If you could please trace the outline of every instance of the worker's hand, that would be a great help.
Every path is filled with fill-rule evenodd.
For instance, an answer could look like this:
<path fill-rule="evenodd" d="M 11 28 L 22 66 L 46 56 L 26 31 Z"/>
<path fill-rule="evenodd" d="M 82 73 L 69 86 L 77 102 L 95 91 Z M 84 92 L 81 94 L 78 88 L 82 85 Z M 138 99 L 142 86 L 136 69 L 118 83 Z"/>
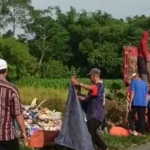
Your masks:
<path fill-rule="evenodd" d="M 28 139 L 26 133 L 22 133 L 22 139 L 25 146 L 28 146 Z"/>
<path fill-rule="evenodd" d="M 82 96 L 78 96 L 78 98 L 80 101 L 84 101 L 86 97 Z"/>
<path fill-rule="evenodd" d="M 129 111 L 132 111 L 131 103 L 129 103 Z"/>
<path fill-rule="evenodd" d="M 72 77 L 71 79 L 71 83 L 74 85 L 80 85 L 80 83 L 77 79 L 76 77 Z"/>

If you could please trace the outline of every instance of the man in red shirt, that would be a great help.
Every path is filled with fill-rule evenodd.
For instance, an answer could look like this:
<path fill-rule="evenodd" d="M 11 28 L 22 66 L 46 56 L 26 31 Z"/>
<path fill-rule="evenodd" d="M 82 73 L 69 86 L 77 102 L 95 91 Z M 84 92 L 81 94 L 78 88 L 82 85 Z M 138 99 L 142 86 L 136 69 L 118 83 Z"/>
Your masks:
<path fill-rule="evenodd" d="M 143 31 L 142 34 L 142 38 L 139 45 L 138 56 L 138 68 L 139 74 L 142 80 L 146 81 L 148 84 L 148 79 L 150 83 L 149 77 L 150 79 L 150 54 L 148 50 L 148 33 L 147 31 Z"/>
<path fill-rule="evenodd" d="M 7 64 L 5 60 L 1 59 L 0 60 L 0 150 L 19 150 L 19 142 L 17 138 L 16 138 L 14 126 L 14 119 L 16 120 L 22 132 L 23 137 L 24 139 L 24 143 L 27 144 L 27 138 L 25 130 L 24 119 L 22 114 L 22 110 L 19 93 L 17 88 L 6 80 L 7 72 Z"/>

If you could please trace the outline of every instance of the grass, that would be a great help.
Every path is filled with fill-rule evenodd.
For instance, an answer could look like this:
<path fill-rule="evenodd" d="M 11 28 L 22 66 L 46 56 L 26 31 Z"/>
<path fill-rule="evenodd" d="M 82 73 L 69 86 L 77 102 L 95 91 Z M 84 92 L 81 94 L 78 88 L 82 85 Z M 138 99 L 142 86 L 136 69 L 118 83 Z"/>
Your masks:
<path fill-rule="evenodd" d="M 21 78 L 20 80 L 14 81 L 14 85 L 15 84 L 21 87 L 27 86 L 28 87 L 34 87 L 39 88 L 43 87 L 45 88 L 62 89 L 67 89 L 68 86 L 70 82 L 70 78 L 54 79 L 45 79 L 29 77 L 30 78 Z M 108 88 L 123 88 L 124 86 L 123 80 L 119 79 L 112 80 L 108 79 L 109 80 L 104 79 L 103 82 L 104 82 L 104 86 Z M 90 80 L 87 78 L 79 78 L 80 82 L 86 83 L 90 83 Z"/>
<path fill-rule="evenodd" d="M 49 100 L 60 99 L 65 101 L 67 98 L 67 90 L 63 89 L 58 89 L 46 88 L 42 88 L 26 87 L 20 87 L 19 90 L 21 98 L 23 104 L 30 104 L 31 102 L 34 98 L 38 98 L 38 101 L 47 100 Z"/>
<path fill-rule="evenodd" d="M 118 137 L 107 135 L 108 136 L 104 136 L 104 139 L 106 143 L 107 143 L 111 150 L 127 150 L 137 145 L 145 144 L 150 141 L 150 135 L 148 135 L 144 137 L 128 136 L 130 137 Z"/>
<path fill-rule="evenodd" d="M 24 87 L 20 87 L 19 89 L 23 105 L 24 104 L 30 104 L 31 102 L 34 98 L 38 98 L 38 102 L 42 101 L 43 100 L 47 100 L 46 106 L 53 110 L 54 109 L 61 111 L 63 111 L 65 102 L 66 102 L 68 93 L 67 89 L 60 89 L 44 88 Z M 145 137 L 132 137 L 134 136 L 126 137 L 115 137 L 106 135 L 104 138 L 105 141 L 111 149 L 112 150 L 124 150 L 137 144 L 138 145 L 143 144 L 149 141 L 150 141 L 150 136 L 148 135 Z M 124 105 L 124 103 L 123 101 L 113 100 L 112 101 L 108 101 L 106 102 L 107 118 L 113 122 L 118 122 L 121 120 L 124 113 L 123 109 Z M 30 150 L 30 149 L 23 147 L 22 146 L 21 150 Z"/>
<path fill-rule="evenodd" d="M 145 144 L 150 141 L 150 136 L 148 135 L 144 137 L 128 136 L 130 137 L 119 137 L 107 135 L 106 135 L 104 136 L 103 137 L 103 138 L 108 147 L 112 150 L 130 150 L 136 146 L 138 145 Z M 32 150 L 32 149 L 25 147 L 21 146 L 21 150 Z"/>

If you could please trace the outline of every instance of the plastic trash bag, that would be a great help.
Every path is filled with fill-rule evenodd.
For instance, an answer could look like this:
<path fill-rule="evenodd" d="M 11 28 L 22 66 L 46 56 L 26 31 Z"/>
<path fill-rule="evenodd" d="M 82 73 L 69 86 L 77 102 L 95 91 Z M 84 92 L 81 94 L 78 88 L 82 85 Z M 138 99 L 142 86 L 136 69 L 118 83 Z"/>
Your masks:
<path fill-rule="evenodd" d="M 68 98 L 66 106 L 66 111 L 64 114 L 63 120 L 60 132 L 58 136 L 55 140 L 55 144 L 69 148 L 76 150 L 94 150 L 94 148 L 92 142 L 91 137 L 88 131 L 86 123 L 84 119 L 83 113 L 78 99 L 76 95 L 74 87 L 71 84 L 69 90 Z"/>

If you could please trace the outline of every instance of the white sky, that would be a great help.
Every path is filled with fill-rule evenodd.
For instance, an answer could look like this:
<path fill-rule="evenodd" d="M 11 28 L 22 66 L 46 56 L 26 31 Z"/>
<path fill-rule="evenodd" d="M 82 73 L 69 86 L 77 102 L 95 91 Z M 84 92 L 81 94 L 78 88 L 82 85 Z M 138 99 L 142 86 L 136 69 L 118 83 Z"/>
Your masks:
<path fill-rule="evenodd" d="M 60 6 L 61 10 L 64 12 L 69 10 L 71 5 L 72 6 L 75 7 L 77 11 L 83 10 L 83 9 L 87 11 L 93 11 L 100 10 L 109 13 L 113 15 L 113 17 L 117 18 L 121 19 L 120 18 L 124 19 L 128 16 L 143 15 L 150 16 L 150 0 L 32 0 L 32 5 L 37 9 L 43 9 L 48 7 L 49 6 Z M 19 29 L 17 29 L 17 34 L 21 33 L 23 32 Z"/>
<path fill-rule="evenodd" d="M 99 9 L 100 10 L 104 11 L 113 15 L 113 17 L 117 18 L 121 18 L 125 19 L 127 16 L 142 15 L 150 16 L 150 0 L 32 0 L 32 3 L 35 8 L 39 8 L 42 9 L 47 7 L 48 6 L 60 6 L 63 11 L 67 11 L 71 8 L 69 7 L 72 6 L 76 8 L 79 11 L 83 9 L 87 10 L 88 11 L 94 11 Z"/>

